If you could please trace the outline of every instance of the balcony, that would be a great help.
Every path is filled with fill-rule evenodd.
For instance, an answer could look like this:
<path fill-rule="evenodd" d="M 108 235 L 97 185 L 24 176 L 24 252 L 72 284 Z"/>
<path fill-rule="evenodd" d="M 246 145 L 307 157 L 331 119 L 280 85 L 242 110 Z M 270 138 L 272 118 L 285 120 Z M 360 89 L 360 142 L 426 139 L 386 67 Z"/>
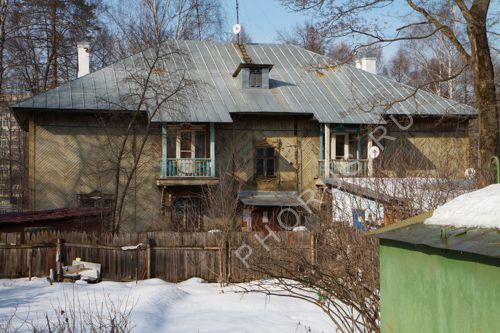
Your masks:
<path fill-rule="evenodd" d="M 318 163 L 319 176 L 327 178 L 332 177 L 366 177 L 370 175 L 370 168 L 368 159 L 339 159 L 337 160 L 332 160 L 328 161 L 323 160 L 319 160 Z M 325 167 L 329 168 L 325 173 Z"/>
<path fill-rule="evenodd" d="M 165 164 L 165 161 L 160 161 L 160 172 L 161 178 L 176 177 L 209 177 L 212 175 L 211 171 L 211 160 L 204 158 L 195 158 L 193 159 L 167 159 Z"/>
<path fill-rule="evenodd" d="M 215 184 L 219 181 L 215 177 L 215 172 L 214 172 L 211 159 L 205 158 L 170 158 L 165 160 L 160 161 L 160 177 L 157 181 L 157 185 L 161 186 L 174 185 L 210 185 Z"/>

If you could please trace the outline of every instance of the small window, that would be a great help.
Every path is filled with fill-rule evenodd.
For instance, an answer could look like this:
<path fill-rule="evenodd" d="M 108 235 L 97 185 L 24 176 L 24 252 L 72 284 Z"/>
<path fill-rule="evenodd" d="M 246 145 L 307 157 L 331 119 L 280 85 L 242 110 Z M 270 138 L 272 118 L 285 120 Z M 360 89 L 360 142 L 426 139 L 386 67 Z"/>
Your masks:
<path fill-rule="evenodd" d="M 251 71 L 250 69 L 249 83 L 249 87 L 262 87 L 262 70 L 258 69 L 252 69 Z"/>
<path fill-rule="evenodd" d="M 269 223 L 269 219 L 268 212 L 267 210 L 264 210 L 262 214 L 263 214 L 262 217 L 262 222 L 266 224 Z"/>
<path fill-rule="evenodd" d="M 258 147 L 256 153 L 256 172 L 257 176 L 262 177 L 271 177 L 275 176 L 276 172 L 276 158 L 275 149 L 272 147 Z"/>
<path fill-rule="evenodd" d="M 113 198 L 113 194 L 109 194 L 98 191 L 94 191 L 89 193 L 83 193 L 77 194 L 78 207 L 91 208 L 103 208 L 108 209 L 112 208 L 113 202 L 114 202 Z"/>

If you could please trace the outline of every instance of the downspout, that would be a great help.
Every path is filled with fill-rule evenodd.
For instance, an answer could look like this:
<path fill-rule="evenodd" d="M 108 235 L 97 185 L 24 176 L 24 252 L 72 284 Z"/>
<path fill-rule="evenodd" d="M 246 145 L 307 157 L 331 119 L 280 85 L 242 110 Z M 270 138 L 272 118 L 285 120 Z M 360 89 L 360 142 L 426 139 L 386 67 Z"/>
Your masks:
<path fill-rule="evenodd" d="M 360 160 L 361 160 L 363 155 L 362 150 L 362 142 L 361 129 L 361 125 L 359 125 L 358 132 L 357 131 L 358 139 L 358 154 L 357 159 Z"/>
<path fill-rule="evenodd" d="M 165 176 L 166 178 L 167 164 L 167 123 L 162 123 L 162 158 L 160 168 L 160 177 L 164 178 Z"/>
<path fill-rule="evenodd" d="M 215 177 L 215 135 L 214 122 L 210 123 L 210 175 L 211 177 Z"/>
<path fill-rule="evenodd" d="M 320 156 L 319 159 L 322 160 L 324 159 L 324 133 L 323 124 L 320 123 L 319 126 L 320 124 L 320 147 L 319 152 Z"/>
<path fill-rule="evenodd" d="M 36 186 L 35 177 L 35 171 L 36 145 L 36 121 L 35 117 L 36 115 L 33 111 L 29 116 L 29 131 L 28 154 L 28 188 L 29 193 L 28 197 L 29 205 L 29 210 L 33 211 L 36 210 L 36 199 L 35 184 Z"/>

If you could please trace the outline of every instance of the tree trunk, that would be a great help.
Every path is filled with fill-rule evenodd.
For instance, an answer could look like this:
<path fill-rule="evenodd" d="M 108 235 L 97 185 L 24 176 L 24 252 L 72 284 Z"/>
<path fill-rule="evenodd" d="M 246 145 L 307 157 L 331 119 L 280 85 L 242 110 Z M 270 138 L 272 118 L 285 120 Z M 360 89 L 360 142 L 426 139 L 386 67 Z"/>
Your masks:
<path fill-rule="evenodd" d="M 52 56 L 50 60 L 50 67 L 52 67 L 52 82 L 50 87 L 53 88 L 58 86 L 58 38 L 57 33 L 58 35 L 57 28 L 57 4 L 54 0 L 51 3 L 51 22 Z"/>
<path fill-rule="evenodd" d="M 471 59 L 470 63 L 472 67 L 473 77 L 473 84 L 476 100 L 476 108 L 478 111 L 479 135 L 479 177 L 480 185 L 484 186 L 493 182 L 492 173 L 488 170 L 491 157 L 498 154 L 499 138 L 499 111 L 496 102 L 496 90 L 494 82 L 494 73 L 488 41 L 486 27 L 486 15 L 487 11 L 475 10 L 474 5 L 470 12 L 475 18 L 473 22 L 468 22 L 467 32 L 471 43 Z"/>

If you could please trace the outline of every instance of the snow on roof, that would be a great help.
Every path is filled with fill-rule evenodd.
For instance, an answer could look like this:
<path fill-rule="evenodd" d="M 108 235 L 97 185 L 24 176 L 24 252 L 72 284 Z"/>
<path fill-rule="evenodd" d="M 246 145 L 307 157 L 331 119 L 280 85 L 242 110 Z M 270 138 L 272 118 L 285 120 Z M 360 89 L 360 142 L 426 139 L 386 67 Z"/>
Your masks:
<path fill-rule="evenodd" d="M 426 224 L 452 226 L 456 227 L 483 228 L 495 228 L 500 229 L 500 184 L 493 184 L 482 189 L 461 195 L 447 203 L 439 207 L 434 211 L 433 215 L 424 222 Z"/>

